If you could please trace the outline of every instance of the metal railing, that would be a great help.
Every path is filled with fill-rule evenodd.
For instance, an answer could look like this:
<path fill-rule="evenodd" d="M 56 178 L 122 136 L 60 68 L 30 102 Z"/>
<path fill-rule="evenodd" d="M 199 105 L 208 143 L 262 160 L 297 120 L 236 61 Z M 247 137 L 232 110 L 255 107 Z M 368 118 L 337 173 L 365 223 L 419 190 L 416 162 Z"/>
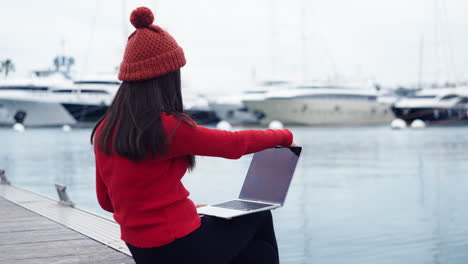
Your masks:
<path fill-rule="evenodd" d="M 70 199 L 66 191 L 67 187 L 65 185 L 59 184 L 55 184 L 55 188 L 57 192 L 59 199 L 58 203 L 63 206 L 73 207 L 75 206 L 74 202 Z M 1 169 L 0 170 L 0 184 L 5 185 L 12 185 L 6 176 L 6 174 L 5 170 Z"/>

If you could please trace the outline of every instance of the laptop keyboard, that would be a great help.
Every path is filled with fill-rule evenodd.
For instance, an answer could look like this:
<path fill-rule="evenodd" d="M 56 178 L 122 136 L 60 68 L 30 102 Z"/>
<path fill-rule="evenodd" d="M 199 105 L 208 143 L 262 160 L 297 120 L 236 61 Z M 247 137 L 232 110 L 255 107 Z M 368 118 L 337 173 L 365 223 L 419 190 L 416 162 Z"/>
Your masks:
<path fill-rule="evenodd" d="M 271 204 L 266 204 L 237 200 L 233 200 L 227 202 L 213 205 L 211 206 L 218 207 L 232 209 L 245 211 L 249 211 L 258 209 L 271 206 Z"/>

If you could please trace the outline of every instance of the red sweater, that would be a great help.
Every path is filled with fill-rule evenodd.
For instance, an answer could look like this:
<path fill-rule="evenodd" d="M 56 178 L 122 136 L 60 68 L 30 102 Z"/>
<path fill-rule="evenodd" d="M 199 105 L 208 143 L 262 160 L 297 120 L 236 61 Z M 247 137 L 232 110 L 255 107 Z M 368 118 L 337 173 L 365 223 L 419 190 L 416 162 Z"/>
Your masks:
<path fill-rule="evenodd" d="M 162 121 L 167 135 L 174 133 L 169 142 L 169 152 L 164 158 L 137 162 L 115 155 L 108 156 L 98 151 L 95 146 L 96 168 L 96 190 L 99 203 L 104 210 L 112 212 L 115 220 L 120 224 L 121 232 L 121 239 L 132 245 L 144 248 L 162 246 L 189 234 L 198 228 L 201 222 L 193 202 L 188 198 L 189 193 L 184 187 L 181 180 L 188 168 L 188 162 L 187 155 L 211 156 L 232 159 L 237 159 L 244 155 L 256 152 L 279 145 L 284 146 L 290 146 L 293 140 L 292 133 L 288 130 L 247 130 L 235 132 L 231 132 L 197 126 L 193 127 L 187 125 L 170 115 L 162 114 Z"/>

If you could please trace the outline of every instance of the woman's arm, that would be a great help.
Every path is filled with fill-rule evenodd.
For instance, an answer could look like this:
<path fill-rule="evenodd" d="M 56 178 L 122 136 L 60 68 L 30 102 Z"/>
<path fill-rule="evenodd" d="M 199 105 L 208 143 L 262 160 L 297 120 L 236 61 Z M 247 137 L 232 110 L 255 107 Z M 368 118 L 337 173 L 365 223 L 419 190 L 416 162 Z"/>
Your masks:
<path fill-rule="evenodd" d="M 97 198 L 100 205 L 103 209 L 109 212 L 113 213 L 114 211 L 109 196 L 107 188 L 104 182 L 102 181 L 100 173 L 96 163 L 96 188 Z"/>
<path fill-rule="evenodd" d="M 246 130 L 234 132 L 208 128 L 201 126 L 192 126 L 180 121 L 175 117 L 168 115 L 164 119 L 166 131 L 169 138 L 169 157 L 189 155 L 210 156 L 221 157 L 231 159 L 237 159 L 244 155 L 254 153 L 269 148 L 280 146 L 289 147 L 293 141 L 293 135 L 288 129 L 276 130 Z"/>

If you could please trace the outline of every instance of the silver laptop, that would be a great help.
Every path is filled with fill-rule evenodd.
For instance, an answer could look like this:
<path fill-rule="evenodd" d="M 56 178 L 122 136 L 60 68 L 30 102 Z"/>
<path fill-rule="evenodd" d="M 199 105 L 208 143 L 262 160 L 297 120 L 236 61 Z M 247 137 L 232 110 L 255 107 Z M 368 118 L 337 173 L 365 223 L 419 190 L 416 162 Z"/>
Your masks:
<path fill-rule="evenodd" d="M 283 206 L 302 148 L 300 147 L 291 147 L 289 148 L 279 147 L 269 149 L 255 153 L 252 160 L 246 177 L 238 199 L 212 205 L 201 207 L 197 209 L 198 213 L 202 215 L 209 215 L 228 219 L 243 215 L 277 208 Z"/>

